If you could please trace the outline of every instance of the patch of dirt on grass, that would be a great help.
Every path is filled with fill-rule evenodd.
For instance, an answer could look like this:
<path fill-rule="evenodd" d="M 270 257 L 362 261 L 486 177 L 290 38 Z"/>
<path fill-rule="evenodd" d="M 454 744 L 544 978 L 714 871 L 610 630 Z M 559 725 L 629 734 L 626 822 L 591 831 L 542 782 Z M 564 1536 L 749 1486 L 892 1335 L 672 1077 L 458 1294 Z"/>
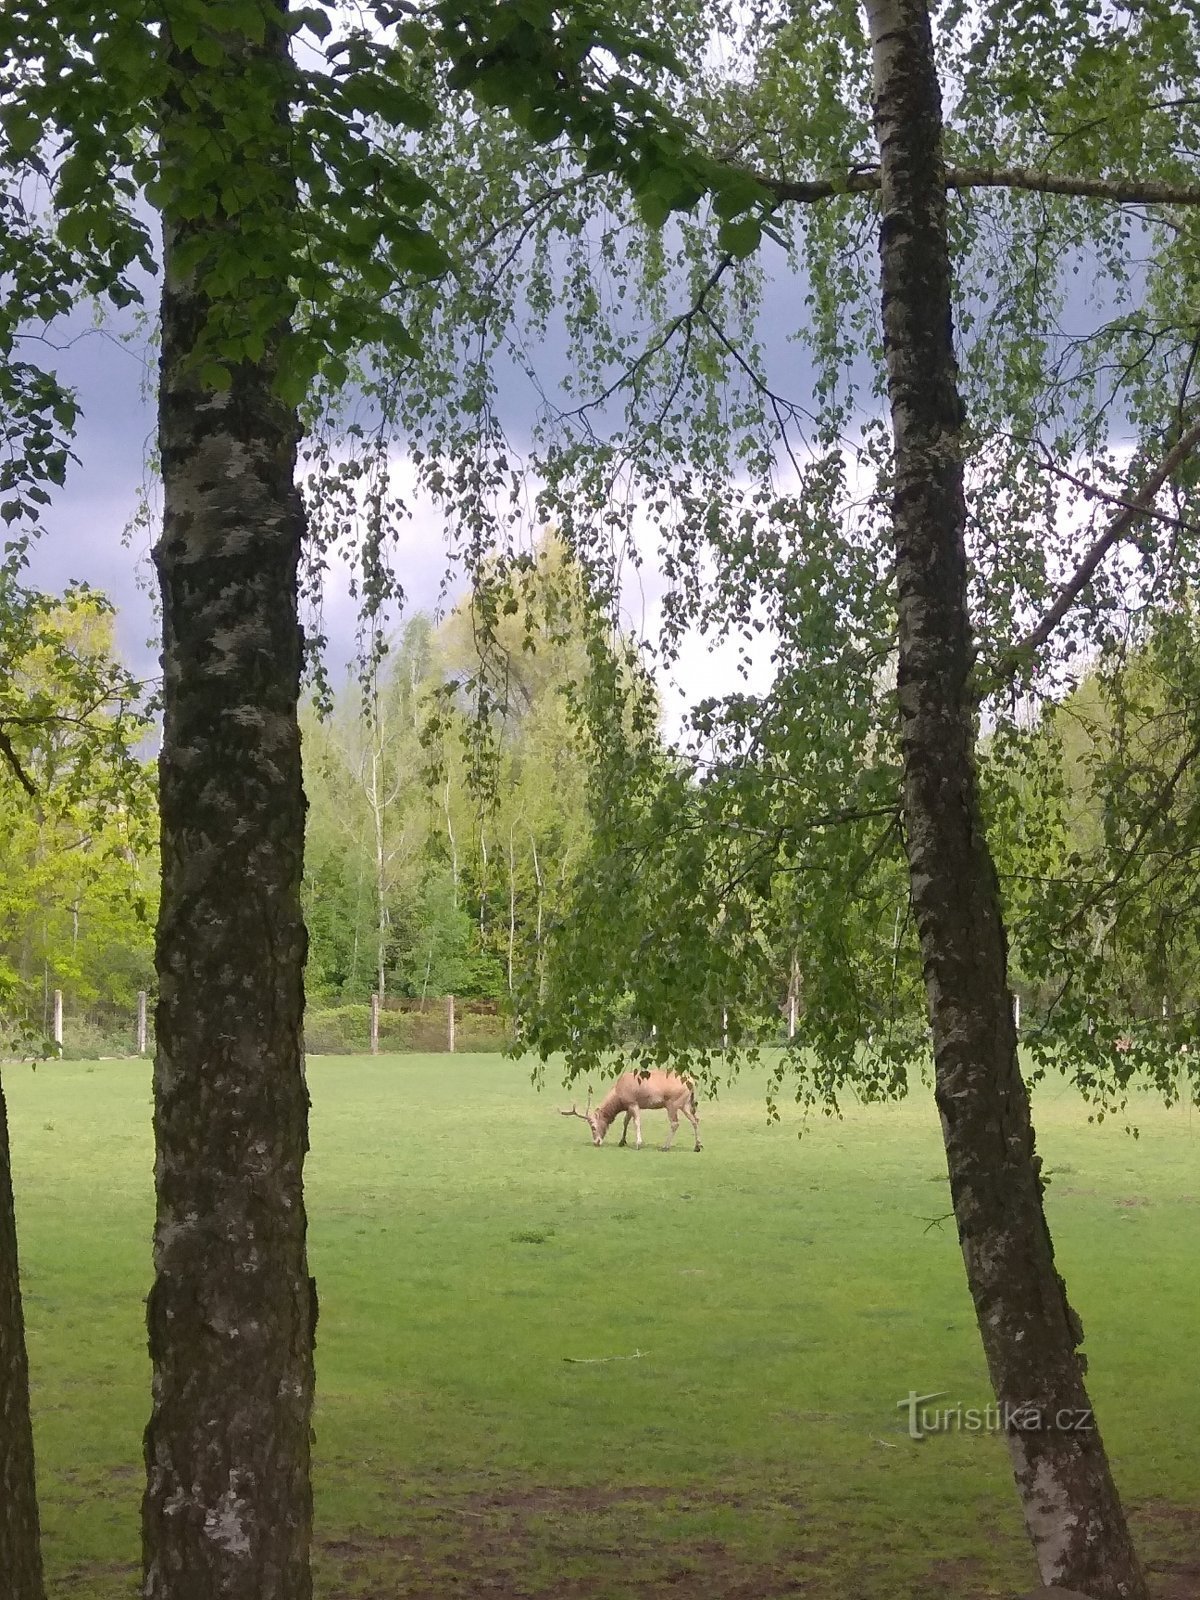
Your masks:
<path fill-rule="evenodd" d="M 994 1594 L 994 1590 L 986 1590 L 981 1587 L 983 1579 L 982 1564 L 976 1556 L 935 1561 L 928 1569 L 924 1581 L 927 1588 L 928 1600 L 940 1600 L 943 1596 L 957 1600 L 974 1600 L 978 1597 Z"/>
<path fill-rule="evenodd" d="M 108 1597 L 134 1597 L 139 1586 L 140 1568 L 133 1563 L 113 1562 L 90 1562 L 76 1565 L 56 1577 L 52 1587 L 54 1593 L 62 1595 L 79 1595 L 86 1600 L 108 1600 Z"/>
<path fill-rule="evenodd" d="M 326 1581 L 318 1588 L 326 1600 L 464 1600 L 468 1596 L 497 1600 L 596 1600 L 609 1596 L 658 1598 L 704 1593 L 706 1600 L 775 1600 L 815 1592 L 813 1580 L 830 1555 L 827 1549 L 805 1544 L 799 1529 L 797 1548 L 769 1560 L 756 1559 L 706 1532 L 692 1537 L 680 1531 L 675 1519 L 720 1508 L 756 1514 L 784 1503 L 779 1497 L 649 1485 L 499 1485 L 449 1496 L 419 1495 L 405 1499 L 403 1532 L 383 1534 L 361 1529 L 318 1546 Z"/>
<path fill-rule="evenodd" d="M 325 1600 L 579 1600 L 677 1600 L 701 1594 L 708 1600 L 847 1600 L 993 1600 L 1007 1592 L 985 1560 L 975 1555 L 935 1560 L 917 1577 L 899 1578 L 878 1549 L 854 1551 L 851 1527 L 846 1542 L 818 1543 L 798 1504 L 783 1491 L 728 1492 L 701 1486 L 515 1484 L 499 1481 L 473 1490 L 406 1494 L 397 1509 L 398 1532 L 382 1533 L 362 1527 L 318 1545 L 319 1594 Z M 1144 1559 L 1152 1600 L 1200 1600 L 1200 1509 L 1151 1500 L 1131 1508 L 1131 1519 Z M 685 1519 L 727 1510 L 758 1519 L 783 1505 L 797 1511 L 792 1542 L 755 1554 L 749 1519 L 746 1542 L 714 1536 L 711 1524 L 689 1535 Z"/>
<path fill-rule="evenodd" d="M 1196 1600 L 1200 1593 L 1200 1506 L 1186 1506 L 1160 1500 L 1140 1502 L 1129 1510 L 1135 1539 L 1142 1556 L 1152 1600 Z"/>

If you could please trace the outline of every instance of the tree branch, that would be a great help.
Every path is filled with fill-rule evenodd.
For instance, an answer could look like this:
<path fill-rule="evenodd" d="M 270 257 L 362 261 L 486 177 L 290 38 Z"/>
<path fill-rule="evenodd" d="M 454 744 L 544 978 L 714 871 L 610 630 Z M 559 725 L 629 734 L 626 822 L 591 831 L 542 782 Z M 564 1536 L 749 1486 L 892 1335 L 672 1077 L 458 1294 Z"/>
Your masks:
<path fill-rule="evenodd" d="M 997 188 L 1105 200 L 1121 205 L 1142 204 L 1200 205 L 1200 185 L 1128 178 L 1057 174 L 1030 167 L 995 168 L 950 166 L 946 170 L 946 189 Z M 879 168 L 858 168 L 832 179 L 788 180 L 751 170 L 747 173 L 778 201 L 807 204 L 844 194 L 876 192 L 879 188 Z"/>
<path fill-rule="evenodd" d="M 1154 514 L 1154 501 L 1161 489 L 1200 445 L 1200 421 L 1196 421 L 1183 435 L 1144 482 L 1127 496 L 1121 497 L 1120 507 L 1087 551 L 1075 572 L 1059 591 L 1058 596 L 1038 624 L 1001 658 L 993 680 L 988 687 L 992 690 L 1011 679 L 1024 661 L 1047 641 L 1080 595 L 1089 585 L 1104 558 L 1114 546 L 1122 541 L 1139 521 Z"/>
<path fill-rule="evenodd" d="M 5 759 L 18 781 L 32 799 L 38 799 L 38 791 L 35 785 L 24 769 L 7 734 L 0 727 L 0 753 Z"/>

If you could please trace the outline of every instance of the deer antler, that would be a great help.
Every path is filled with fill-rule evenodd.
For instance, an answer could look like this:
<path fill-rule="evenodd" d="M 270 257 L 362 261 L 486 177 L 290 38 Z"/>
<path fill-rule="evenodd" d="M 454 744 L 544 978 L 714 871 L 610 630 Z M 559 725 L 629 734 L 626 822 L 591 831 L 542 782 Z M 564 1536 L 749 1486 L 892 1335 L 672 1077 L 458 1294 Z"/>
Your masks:
<path fill-rule="evenodd" d="M 584 1120 L 589 1120 L 592 1095 L 592 1090 L 589 1088 L 585 1112 L 579 1112 L 573 1102 L 569 1110 L 560 1110 L 560 1115 L 578 1117 Z"/>

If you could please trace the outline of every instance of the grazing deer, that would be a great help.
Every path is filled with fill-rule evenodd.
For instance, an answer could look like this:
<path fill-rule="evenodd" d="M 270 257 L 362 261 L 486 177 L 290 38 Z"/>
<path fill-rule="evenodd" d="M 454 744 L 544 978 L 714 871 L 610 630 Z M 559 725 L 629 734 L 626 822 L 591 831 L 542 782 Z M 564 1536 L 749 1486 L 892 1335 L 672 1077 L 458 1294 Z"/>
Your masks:
<path fill-rule="evenodd" d="M 610 1126 L 622 1111 L 625 1117 L 620 1146 L 626 1146 L 630 1120 L 635 1124 L 635 1148 L 642 1148 L 640 1113 L 644 1110 L 666 1109 L 671 1129 L 662 1150 L 669 1150 L 677 1132 L 680 1111 L 692 1123 L 696 1137 L 694 1150 L 702 1150 L 694 1087 L 688 1079 L 664 1070 L 657 1069 L 643 1072 L 627 1072 L 621 1075 L 598 1106 L 592 1110 L 589 1095 L 588 1108 L 581 1114 L 574 1105 L 560 1113 L 565 1116 L 577 1116 L 588 1122 L 594 1145 L 600 1146 Z"/>

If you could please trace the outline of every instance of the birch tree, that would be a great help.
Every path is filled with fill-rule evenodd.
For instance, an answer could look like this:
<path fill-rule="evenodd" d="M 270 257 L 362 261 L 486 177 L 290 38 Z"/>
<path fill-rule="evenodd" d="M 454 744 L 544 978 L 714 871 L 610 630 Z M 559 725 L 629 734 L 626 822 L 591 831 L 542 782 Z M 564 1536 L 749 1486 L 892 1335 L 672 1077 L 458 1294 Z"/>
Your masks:
<path fill-rule="evenodd" d="M 78 589 L 56 599 L 22 582 L 27 549 L 15 540 L 0 563 L 0 1035 L 31 1043 L 45 1037 L 38 1005 L 49 961 L 78 978 L 87 970 L 72 951 L 71 910 L 119 929 L 127 948 L 139 944 L 137 855 L 148 852 L 151 808 L 147 775 L 134 747 L 146 729 L 141 688 L 113 656 L 109 609 L 101 597 Z M 26 1351 L 6 1110 L 0 1083 L 0 1568 L 16 1600 L 40 1600 L 43 1590 Z M 35 476 L 16 436 L 4 471 L 11 489 L 23 465 Z"/>
<path fill-rule="evenodd" d="M 906 844 L 914 913 L 921 943 L 936 1070 L 936 1086 L 960 1244 L 1017 1484 L 1043 1582 L 1106 1597 L 1142 1597 L 1146 1592 L 1083 1379 L 1082 1330 L 1057 1271 L 1043 1207 L 1028 1095 L 1018 1062 L 1001 899 L 981 813 L 973 750 L 976 736 L 967 581 L 962 433 L 965 419 L 953 346 L 950 263 L 939 87 L 928 12 L 921 0 L 868 0 L 876 132 L 880 153 L 880 239 L 883 328 L 894 451 L 892 501 L 897 601 L 898 695 Z"/>
<path fill-rule="evenodd" d="M 43 1600 L 44 1591 L 29 1393 L 28 1362 L 24 1332 L 6 1104 L 0 1077 L 0 1566 L 14 1600 Z"/>
<path fill-rule="evenodd" d="M 163 597 L 164 733 L 160 766 L 163 888 L 158 933 L 155 1282 L 147 1308 L 154 1375 L 143 1521 L 146 1596 L 303 1600 L 311 1592 L 309 1448 L 316 1296 L 307 1270 L 302 1180 L 308 1121 L 301 1052 L 305 936 L 300 899 L 304 809 L 296 712 L 302 645 L 297 619 L 298 571 L 306 519 L 296 479 L 300 402 L 310 396 L 314 413 L 348 380 L 351 358 L 416 350 L 419 341 L 397 305 L 397 287 L 450 265 L 421 219 L 438 192 L 397 148 L 398 136 L 431 122 L 420 58 L 429 50 L 466 57 L 488 6 L 337 19 L 319 5 L 293 13 L 273 0 L 206 0 L 61 13 L 17 0 L 0 18 L 4 205 L 20 224 L 2 262 L 16 277 L 1 354 L 21 316 L 55 316 L 87 292 L 119 304 L 138 298 L 154 263 L 144 201 L 159 210 L 163 236 L 159 429 L 164 524 L 154 555 Z M 527 85 L 555 105 L 554 127 L 601 118 L 623 139 L 621 119 L 587 93 L 603 48 L 627 49 L 627 32 L 597 7 L 517 19 Z M 61 474 L 59 437 L 74 421 L 64 390 L 35 368 L 9 362 L 2 392 L 18 396 L 18 433 L 30 443 L 8 511 L 35 535 L 46 475 Z M 326 58 L 308 75 L 295 70 L 289 41 L 301 27 Z M 26 183 L 48 224 L 26 230 Z M 28 1465 L 20 1404 L 14 1412 L 19 1470 Z M 5 1381 L 24 1388 L 16 1347 L 5 1346 L 15 1365 Z M 5 1283 L 15 1282 L 15 1257 L 4 1257 Z"/>

